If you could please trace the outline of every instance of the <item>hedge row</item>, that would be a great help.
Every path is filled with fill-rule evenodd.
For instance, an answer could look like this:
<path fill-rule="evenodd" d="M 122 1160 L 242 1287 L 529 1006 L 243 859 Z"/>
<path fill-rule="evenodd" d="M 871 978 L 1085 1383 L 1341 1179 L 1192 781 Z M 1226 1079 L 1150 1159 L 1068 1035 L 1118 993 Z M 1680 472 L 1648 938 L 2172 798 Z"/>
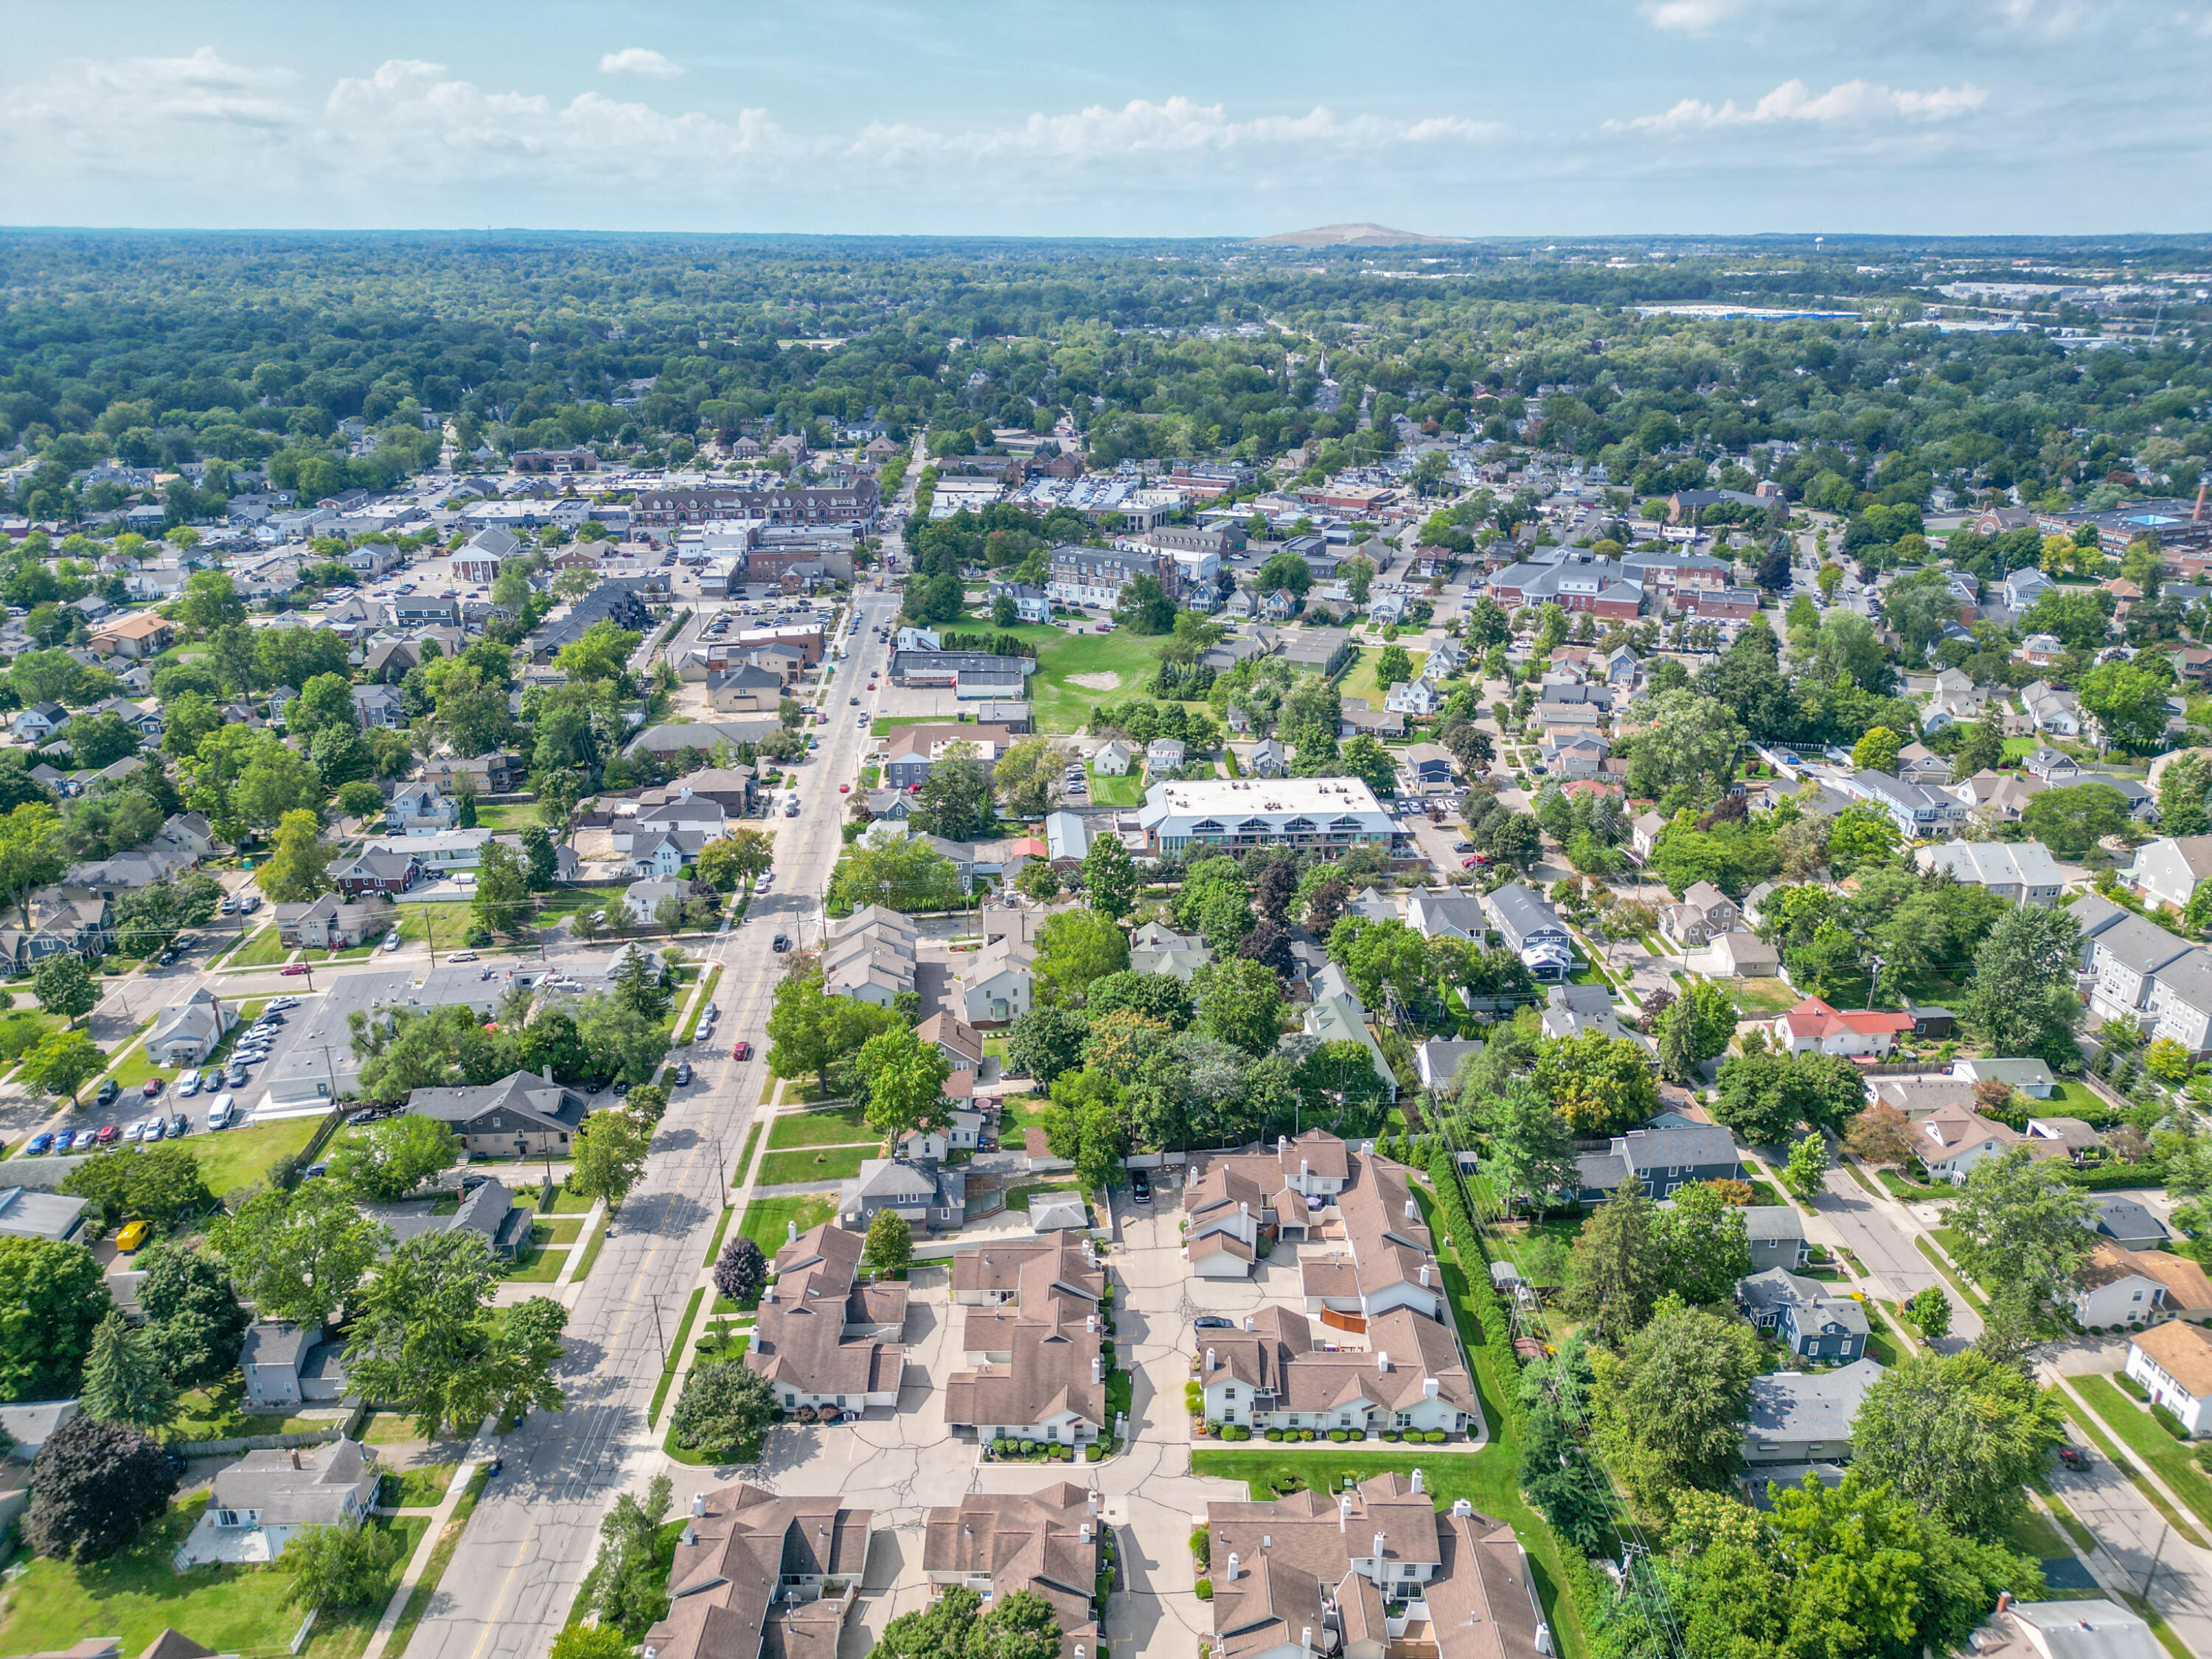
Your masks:
<path fill-rule="evenodd" d="M 1477 1338 L 1492 1359 L 1497 1383 L 1495 1406 L 1507 1421 L 1492 1426 L 1493 1434 L 1518 1444 L 1525 1438 L 1525 1425 L 1518 1392 L 1517 1369 L 1507 1310 L 1491 1280 L 1488 1261 L 1481 1247 L 1482 1236 L 1474 1224 L 1455 1158 L 1441 1148 L 1431 1155 L 1428 1168 L 1445 1232 L 1449 1234 L 1464 1277 L 1478 1327 Z"/>
<path fill-rule="evenodd" d="M 2162 1186 L 2166 1176 L 2163 1161 L 2154 1161 L 2142 1164 L 2111 1165 L 2083 1170 L 2067 1164 L 2061 1166 L 2062 1177 L 2069 1184 L 2092 1192 Z"/>

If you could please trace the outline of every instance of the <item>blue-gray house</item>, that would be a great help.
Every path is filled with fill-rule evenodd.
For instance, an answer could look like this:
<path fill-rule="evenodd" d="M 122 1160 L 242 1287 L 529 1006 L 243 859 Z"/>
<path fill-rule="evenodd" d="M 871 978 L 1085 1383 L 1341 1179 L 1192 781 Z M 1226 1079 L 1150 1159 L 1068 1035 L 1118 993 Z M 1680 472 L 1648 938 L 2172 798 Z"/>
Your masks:
<path fill-rule="evenodd" d="M 1786 1348 L 1802 1358 L 1842 1364 L 1863 1357 L 1869 1327 L 1863 1306 L 1853 1297 L 1832 1296 L 1826 1285 L 1776 1267 L 1744 1278 L 1736 1286 L 1737 1304 L 1755 1328 L 1776 1336 Z"/>
<path fill-rule="evenodd" d="M 1581 1203 L 1595 1204 L 1606 1200 L 1626 1182 L 1634 1181 L 1654 1200 L 1667 1199 L 1686 1184 L 1743 1177 L 1730 1131 L 1715 1125 L 1685 1125 L 1673 1127 L 1638 1129 L 1613 1138 L 1608 1152 L 1583 1154 L 1577 1158 Z"/>

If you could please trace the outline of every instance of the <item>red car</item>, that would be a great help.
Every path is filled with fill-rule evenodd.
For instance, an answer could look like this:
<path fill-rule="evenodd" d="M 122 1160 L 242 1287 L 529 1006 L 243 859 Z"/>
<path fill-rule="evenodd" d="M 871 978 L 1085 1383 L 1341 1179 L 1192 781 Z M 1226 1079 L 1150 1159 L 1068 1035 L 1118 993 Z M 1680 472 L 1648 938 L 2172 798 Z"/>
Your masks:
<path fill-rule="evenodd" d="M 1471 869 L 1476 866 L 1478 860 L 1476 857 L 1471 856 L 1462 860 L 1462 869 Z"/>
<path fill-rule="evenodd" d="M 119 1125 L 111 1123 L 100 1129 L 96 1137 L 97 1144 L 103 1146 L 112 1145 L 119 1139 L 122 1132 Z"/>
<path fill-rule="evenodd" d="M 297 975 L 309 974 L 310 969 L 307 963 L 290 963 L 281 968 L 280 974 L 283 975 Z"/>
<path fill-rule="evenodd" d="M 751 1059 L 752 1050 L 750 1042 L 745 1041 L 739 1041 L 733 1046 L 732 1059 L 741 1061 Z"/>
<path fill-rule="evenodd" d="M 142 1089 L 142 1096 L 146 1098 L 151 1098 L 156 1096 L 161 1091 L 164 1080 L 158 1077 L 153 1077 L 147 1079 Z"/>
<path fill-rule="evenodd" d="M 849 793 L 850 784 L 841 784 L 838 787 L 838 793 Z"/>

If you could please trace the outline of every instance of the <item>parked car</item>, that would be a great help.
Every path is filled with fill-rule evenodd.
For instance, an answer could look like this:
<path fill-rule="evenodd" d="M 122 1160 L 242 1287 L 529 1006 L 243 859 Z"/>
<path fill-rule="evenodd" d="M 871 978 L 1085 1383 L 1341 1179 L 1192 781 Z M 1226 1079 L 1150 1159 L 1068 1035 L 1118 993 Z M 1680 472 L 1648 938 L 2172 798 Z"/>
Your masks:
<path fill-rule="evenodd" d="M 119 1096 L 120 1085 L 112 1078 L 103 1082 L 95 1096 L 95 1105 L 103 1108 L 112 1104 Z"/>
<path fill-rule="evenodd" d="M 1150 1204 L 1152 1198 L 1151 1183 L 1147 1173 L 1142 1170 L 1133 1172 L 1132 1188 L 1133 1200 L 1139 1204 Z"/>
<path fill-rule="evenodd" d="M 100 1129 L 95 1135 L 96 1144 L 103 1146 L 115 1145 L 120 1140 L 123 1132 L 122 1126 L 111 1123 Z"/>
<path fill-rule="evenodd" d="M 208 1115 L 208 1127 L 211 1130 L 220 1130 L 228 1126 L 234 1114 L 234 1097 L 228 1092 L 217 1096 L 210 1106 Z"/>
<path fill-rule="evenodd" d="M 286 976 L 302 975 L 308 974 L 310 969 L 307 964 L 301 963 L 288 963 L 280 969 L 280 975 Z"/>
<path fill-rule="evenodd" d="M 168 1133 L 171 1138 L 180 1138 L 188 1133 L 192 1127 L 190 1116 L 186 1114 L 180 1112 L 174 1115 L 170 1121 Z"/>
<path fill-rule="evenodd" d="M 46 1154 L 51 1151 L 55 1142 L 55 1135 L 48 1132 L 42 1132 L 30 1138 L 24 1148 L 25 1155 L 38 1156 Z"/>
<path fill-rule="evenodd" d="M 678 1061 L 674 1070 L 673 1081 L 677 1086 L 686 1086 L 691 1082 L 693 1074 L 691 1066 L 688 1060 Z"/>
<path fill-rule="evenodd" d="M 449 954 L 448 962 L 458 963 L 475 962 L 478 959 L 478 953 L 471 949 Z"/>
<path fill-rule="evenodd" d="M 167 1135 L 166 1121 L 159 1115 L 147 1119 L 143 1141 L 149 1144 L 161 1141 Z"/>
<path fill-rule="evenodd" d="M 65 1147 L 57 1149 L 80 1152 L 93 1149 L 99 1142 L 99 1132 L 92 1129 L 85 1129 L 76 1133 Z"/>
<path fill-rule="evenodd" d="M 117 1236 L 116 1243 L 118 1253 L 130 1254 L 138 1249 L 146 1241 L 151 1231 L 151 1224 L 143 1218 L 130 1221 Z"/>
<path fill-rule="evenodd" d="M 200 1086 L 200 1073 L 196 1070 L 187 1070 L 179 1079 L 177 1093 L 182 1097 L 191 1097 L 198 1092 Z"/>
<path fill-rule="evenodd" d="M 396 929 L 386 936 L 381 947 L 386 952 L 395 951 L 400 948 L 401 939 L 399 933 Z"/>
<path fill-rule="evenodd" d="M 1194 1319 L 1194 1329 L 1235 1329 L 1234 1322 L 1228 1318 L 1212 1316 L 1200 1316 Z"/>
<path fill-rule="evenodd" d="M 776 952 L 782 952 L 789 949 L 789 942 L 787 935 L 779 932 L 774 935 L 772 941 L 772 950 Z"/>
<path fill-rule="evenodd" d="M 158 1096 L 164 1085 L 164 1079 L 156 1076 L 149 1078 L 142 1087 L 142 1097 L 149 1099 Z"/>

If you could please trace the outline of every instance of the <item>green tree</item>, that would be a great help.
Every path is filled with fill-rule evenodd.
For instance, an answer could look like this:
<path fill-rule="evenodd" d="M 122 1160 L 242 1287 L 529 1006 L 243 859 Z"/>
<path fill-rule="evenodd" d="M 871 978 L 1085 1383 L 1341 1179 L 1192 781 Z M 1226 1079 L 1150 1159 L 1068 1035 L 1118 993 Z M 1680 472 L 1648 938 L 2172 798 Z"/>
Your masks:
<path fill-rule="evenodd" d="M 1998 766 L 2002 757 L 2002 737 L 1994 726 L 1986 722 L 1974 722 L 1964 726 L 1965 738 L 1952 757 L 1954 776 L 1964 779 Z"/>
<path fill-rule="evenodd" d="M 1392 755 L 1376 739 L 1363 733 L 1346 740 L 1340 749 L 1337 765 L 1340 774 L 1361 780 L 1378 797 L 1389 797 L 1395 793 L 1396 772 Z"/>
<path fill-rule="evenodd" d="M 358 731 L 360 722 L 349 678 L 343 673 L 331 672 L 311 676 L 301 688 L 300 696 L 285 710 L 285 723 L 292 734 L 310 741 L 328 727 L 337 727 Z"/>
<path fill-rule="evenodd" d="M 85 1033 L 73 1030 L 50 1030 L 21 1057 L 18 1075 L 24 1083 L 74 1103 L 76 1093 L 85 1083 L 106 1069 L 106 1056 Z"/>
<path fill-rule="evenodd" d="M 2108 784 L 2084 783 L 2046 789 L 2031 797 L 2021 811 L 2021 824 L 2030 836 L 2042 842 L 2062 858 L 2083 858 L 2104 838 L 2122 833 L 2130 822 L 2126 797 Z"/>
<path fill-rule="evenodd" d="M 822 1093 L 830 1091 L 830 1070 L 852 1057 L 869 1038 L 889 1028 L 897 1017 L 890 1011 L 825 993 L 819 969 L 787 975 L 776 987 L 766 1029 L 772 1045 L 767 1059 L 772 1074 L 791 1079 L 812 1073 Z"/>
<path fill-rule="evenodd" d="M 1801 1199 L 1809 1201 L 1822 1189 L 1830 1159 L 1826 1139 L 1816 1131 L 1803 1137 L 1792 1146 L 1782 1176 L 1784 1184 Z"/>
<path fill-rule="evenodd" d="M 2212 811 L 2208 811 L 2207 797 L 2212 794 L 2212 763 L 2201 750 L 2179 752 L 2166 763 L 2158 787 L 2159 828 L 2162 835 L 2179 838 L 2212 833 Z"/>
<path fill-rule="evenodd" d="M 1381 1010 L 1391 991 L 1410 1004 L 1429 994 L 1435 973 L 1430 942 L 1417 931 L 1401 921 L 1348 915 L 1338 921 L 1327 935 L 1329 958 L 1342 968 L 1367 1007 Z"/>
<path fill-rule="evenodd" d="M 321 827 L 315 811 L 301 808 L 285 811 L 278 822 L 273 854 L 256 870 L 255 880 L 271 902 L 304 902 L 331 890 L 327 870 L 336 848 L 321 839 Z"/>
<path fill-rule="evenodd" d="M 972 743 L 956 742 L 946 746 L 931 767 L 912 803 L 912 822 L 917 829 L 952 841 L 970 841 L 987 836 L 994 820 L 993 772 Z"/>
<path fill-rule="evenodd" d="M 1902 834 L 1886 810 L 1870 802 L 1855 802 L 1837 814 L 1829 825 L 1828 852 L 1830 866 L 1840 876 L 1866 869 L 1894 861 L 1903 844 Z"/>
<path fill-rule="evenodd" d="M 643 1019 L 658 1020 L 667 1013 L 672 1003 L 672 994 L 661 970 L 643 951 L 632 946 L 625 951 L 613 977 L 611 995 Z"/>
<path fill-rule="evenodd" d="M 1058 739 L 1038 736 L 1018 739 L 999 758 L 991 779 L 1012 817 L 1027 819 L 1041 818 L 1059 806 L 1064 790 L 1062 780 L 1075 752 Z"/>
<path fill-rule="evenodd" d="M 562 1352 L 558 1338 L 567 1311 L 550 1298 L 533 1297 L 510 1309 L 494 1310 L 489 1303 L 499 1279 L 499 1264 L 481 1233 L 456 1231 L 423 1234 L 399 1243 L 357 1296 L 359 1309 L 344 1356 L 350 1385 L 409 1413 L 424 1438 L 437 1438 L 447 1428 L 471 1428 L 486 1415 L 508 1416 L 527 1408 L 559 1410 L 564 1397 L 551 1372 Z"/>
<path fill-rule="evenodd" d="M 1387 687 L 1410 680 L 1412 674 L 1411 658 L 1405 649 L 1395 643 L 1383 647 L 1376 657 L 1376 678 L 1378 684 Z"/>
<path fill-rule="evenodd" d="M 1711 798 L 1731 774 L 1735 754 L 1745 739 L 1745 733 L 1721 704 L 1687 690 L 1664 691 L 1652 700 L 1649 728 L 1639 736 L 1629 762 L 1629 788 L 1632 793 L 1659 799 L 1663 811 Z"/>
<path fill-rule="evenodd" d="M 363 1127 L 349 1130 L 329 1160 L 331 1177 L 365 1202 L 390 1203 L 404 1198 L 425 1181 L 459 1163 L 461 1140 L 442 1121 L 422 1114 L 405 1113 Z"/>
<path fill-rule="evenodd" d="M 66 858 L 58 817 L 53 807 L 42 800 L 15 805 L 0 821 L 0 898 L 15 906 L 23 927 L 29 928 L 28 901 L 33 893 L 57 882 L 65 867 Z"/>
<path fill-rule="evenodd" d="M 82 1369 L 95 1331 L 112 1305 L 100 1265 L 81 1244 L 24 1237 L 0 1238 L 0 1401 L 47 1400 L 74 1396 L 78 1389 Z"/>
<path fill-rule="evenodd" d="M 866 1266 L 881 1274 L 902 1274 L 912 1261 L 912 1236 L 909 1223 L 893 1210 L 879 1210 L 871 1221 L 866 1233 L 863 1260 Z"/>
<path fill-rule="evenodd" d="M 1658 1108 L 1658 1092 L 1641 1047 L 1632 1039 L 1589 1031 L 1567 1039 L 1541 1042 L 1534 1069 L 1534 1078 L 1578 1136 L 1607 1135 L 1647 1120 Z"/>
<path fill-rule="evenodd" d="M 1049 916 L 1037 933 L 1033 975 L 1045 997 L 1062 1005 L 1080 995 L 1093 981 L 1127 969 L 1128 939 L 1114 921 L 1097 911 L 1067 910 Z"/>
<path fill-rule="evenodd" d="M 1133 907 L 1138 884 L 1137 872 L 1127 849 L 1117 836 L 1109 835 L 1094 839 L 1085 856 L 1081 883 L 1087 904 L 1094 912 L 1116 921 L 1127 915 Z"/>
<path fill-rule="evenodd" d="M 669 1601 L 659 1534 L 671 1506 L 673 1488 L 666 1474 L 652 1479 L 642 1498 L 632 1492 L 620 1494 L 600 1524 L 601 1544 L 588 1578 L 590 1607 L 601 1622 L 599 1627 L 621 1642 L 623 1650 L 605 1659 L 626 1659 L 647 1630 L 665 1615 Z M 583 1659 L 601 1659 L 596 1653 Z"/>
<path fill-rule="evenodd" d="M 1953 1308 L 1948 1296 L 1942 1285 L 1929 1285 L 1914 1295 L 1905 1305 L 1905 1315 L 1920 1332 L 1924 1340 L 1932 1342 L 1948 1334 L 1952 1322 Z"/>
<path fill-rule="evenodd" d="M 1974 955 L 1974 971 L 1958 1010 L 1991 1054 L 2041 1056 L 2055 1065 L 2070 1063 L 2075 1054 L 2073 1031 L 2081 1007 L 2070 985 L 2080 948 L 2079 923 L 2063 908 L 2022 905 L 2008 910 L 1998 919 Z"/>
<path fill-rule="evenodd" d="M 72 951 L 60 951 L 42 960 L 33 976 L 33 992 L 40 1007 L 49 1013 L 58 1015 L 73 1025 L 76 1019 L 94 1011 L 100 994 L 82 957 Z"/>
<path fill-rule="evenodd" d="M 942 1091 L 950 1073 L 950 1063 L 936 1044 L 919 1038 L 912 1030 L 902 1024 L 869 1038 L 859 1050 L 854 1068 L 867 1091 L 866 1121 L 870 1129 L 897 1146 L 908 1134 L 949 1127 L 952 1103 Z"/>
<path fill-rule="evenodd" d="M 236 592 L 233 578 L 227 573 L 216 571 L 195 571 L 186 580 L 184 592 L 175 610 L 179 621 L 204 635 L 226 624 L 242 623 L 246 614 L 245 602 Z"/>
<path fill-rule="evenodd" d="M 909 838 L 872 848 L 861 844 L 850 845 L 841 856 L 832 873 L 830 902 L 838 914 L 874 904 L 904 913 L 953 908 L 962 902 L 963 890 L 957 866 L 923 839 Z"/>
<path fill-rule="evenodd" d="M 1173 629 L 1176 608 L 1156 577 L 1141 571 L 1132 575 L 1118 593 L 1113 614 L 1115 620 L 1135 634 L 1151 636 L 1167 635 Z"/>
<path fill-rule="evenodd" d="M 778 1414 L 777 1403 L 768 1379 L 741 1364 L 728 1363 L 694 1367 L 671 1419 L 677 1446 L 719 1463 L 748 1463 L 758 1461 L 766 1431 Z"/>
<path fill-rule="evenodd" d="M 522 855 L 516 848 L 494 840 L 483 847 L 471 910 L 475 927 L 485 933 L 519 937 L 530 925 L 530 882 Z M 630 960 L 641 960 L 634 951 Z"/>
<path fill-rule="evenodd" d="M 103 1224 L 114 1227 L 131 1217 L 143 1217 L 159 1228 L 168 1229 L 212 1207 L 213 1198 L 202 1178 L 196 1152 L 173 1143 L 149 1147 L 125 1146 L 94 1156 L 70 1172 L 61 1185 L 64 1192 L 87 1199 Z"/>
<path fill-rule="evenodd" d="M 343 815 L 366 823 L 382 814 L 385 805 L 383 792 L 373 782 L 362 778 L 342 784 L 337 791 L 337 804 Z"/>
<path fill-rule="evenodd" d="M 177 1391 L 165 1372 L 155 1340 L 149 1331 L 133 1328 L 119 1310 L 109 1310 L 96 1328 L 85 1362 L 81 1404 L 87 1414 L 102 1420 L 124 1424 L 149 1432 L 166 1427 L 179 1413 Z"/>
<path fill-rule="evenodd" d="M 392 1571 L 404 1552 L 404 1534 L 380 1526 L 309 1525 L 293 1534 L 280 1554 L 276 1565 L 289 1576 L 285 1603 L 295 1607 L 340 1607 L 365 1606 L 389 1595 Z"/>
<path fill-rule="evenodd" d="M 1672 1204 L 1658 1210 L 1652 1222 L 1652 1235 L 1665 1261 L 1668 1288 L 1684 1301 L 1695 1305 L 1728 1305 L 1736 1283 L 1750 1274 L 1752 1266 L 1744 1210 L 1729 1201 L 1718 1187 L 1708 1182 L 1692 1182 L 1678 1188 Z"/>
<path fill-rule="evenodd" d="M 1667 1286 L 1670 1273 L 1666 1251 L 1656 1235 L 1656 1207 L 1634 1182 L 1624 1182 L 1589 1218 L 1574 1241 L 1563 1309 L 1571 1317 L 1589 1321 L 1592 1333 L 1602 1341 L 1621 1343 L 1645 1324 Z"/>
<path fill-rule="evenodd" d="M 1705 1060 L 1725 1053 L 1734 1035 L 1738 1013 L 1735 1003 L 1720 986 L 1702 980 L 1688 987 L 1662 1014 L 1657 1024 L 1661 1069 L 1671 1080 L 1687 1083 L 1694 1080 L 1698 1066 Z"/>
<path fill-rule="evenodd" d="M 216 1220 L 209 1231 L 210 1245 L 229 1268 L 243 1297 L 255 1304 L 263 1316 L 320 1328 L 349 1304 L 390 1236 L 386 1228 L 363 1217 L 341 1188 L 327 1179 L 311 1179 L 292 1191 L 270 1190 L 255 1193 L 233 1215 Z"/>
<path fill-rule="evenodd" d="M 1751 1382 L 1763 1369 L 1762 1346 L 1757 1334 L 1737 1316 L 1692 1308 L 1668 1297 L 1619 1357 L 1601 1350 L 1595 1356 L 1595 1441 L 1609 1467 L 1642 1511 L 1663 1522 L 1672 1517 L 1677 1496 L 1687 1488 L 1724 1492 L 1740 1465 Z"/>
<path fill-rule="evenodd" d="M 591 1113 L 579 1127 L 574 1137 L 568 1187 L 584 1197 L 605 1202 L 611 1212 L 617 1211 L 644 1169 L 650 1146 L 651 1128 L 624 1109 L 613 1109 Z"/>
<path fill-rule="evenodd" d="M 1905 742 L 1899 734 L 1886 726 L 1877 726 L 1869 729 L 1856 742 L 1851 750 L 1851 763 L 1857 769 L 1887 774 L 1893 773 L 1897 759 Z"/>
<path fill-rule="evenodd" d="M 1482 1113 L 1482 1125 L 1489 1139 L 1489 1152 L 1481 1166 L 1493 1189 L 1508 1206 L 1523 1202 L 1541 1209 L 1553 1195 L 1576 1188 L 1577 1170 L 1572 1133 L 1546 1097 L 1526 1079 L 1513 1079 Z"/>
<path fill-rule="evenodd" d="M 749 889 L 759 876 L 772 869 L 775 837 L 759 830 L 743 828 L 702 848 L 696 864 L 697 876 L 723 892 Z"/>
<path fill-rule="evenodd" d="M 229 1273 L 210 1252 L 167 1240 L 142 1252 L 137 1264 L 143 1274 L 137 1297 L 169 1380 L 179 1389 L 203 1387 L 220 1380 L 237 1365 L 252 1316 L 240 1302 Z"/>
<path fill-rule="evenodd" d="M 2100 664 L 2081 675 L 2075 684 L 2081 707 L 2094 717 L 2112 744 L 2132 753 L 2150 753 L 2166 745 L 2169 713 L 2166 699 L 2172 688 L 2171 675 L 2154 672 L 2136 662 L 2114 661 Z"/>
<path fill-rule="evenodd" d="M 1275 972 L 1259 962 L 1234 957 L 1200 967 L 1192 981 L 1195 1011 L 1191 1028 L 1256 1058 L 1273 1052 L 1280 1032 L 1285 1005 Z"/>
<path fill-rule="evenodd" d="M 1970 1349 L 1953 1355 L 1920 1354 L 1901 1361 L 1874 1382 L 1853 1421 L 1854 1467 L 1865 1479 L 1888 1483 L 1897 1495 L 1954 1532 L 1996 1541 L 2026 1509 L 2025 1486 L 2040 1476 L 2050 1450 L 2066 1438 L 2064 1418 L 2056 1398 L 2022 1371 Z"/>
<path fill-rule="evenodd" d="M 2027 1146 L 2018 1145 L 1996 1156 L 1983 1159 L 1968 1172 L 1960 1200 L 1948 1216 L 1956 1239 L 1952 1252 L 1971 1275 L 2014 1297 L 2029 1317 L 2051 1328 L 2076 1286 L 2079 1268 L 2094 1243 L 2090 1199 L 2049 1164 L 2035 1162 Z"/>
<path fill-rule="evenodd" d="M 1046 1091 L 1060 1074 L 1080 1068 L 1090 1023 L 1085 1011 L 1040 1005 L 1015 1022 L 1008 1034 L 1006 1066 L 1008 1075 L 1028 1078 Z M 1093 989 L 1105 981 L 1093 982 Z"/>

